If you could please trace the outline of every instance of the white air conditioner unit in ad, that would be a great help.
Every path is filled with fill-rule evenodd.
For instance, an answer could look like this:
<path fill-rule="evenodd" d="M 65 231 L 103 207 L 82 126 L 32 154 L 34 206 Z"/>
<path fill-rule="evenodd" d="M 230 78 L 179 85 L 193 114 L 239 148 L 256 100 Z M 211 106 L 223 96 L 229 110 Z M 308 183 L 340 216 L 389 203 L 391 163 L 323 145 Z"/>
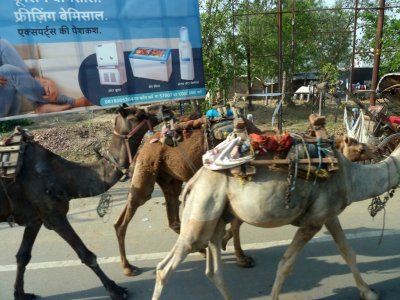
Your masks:
<path fill-rule="evenodd" d="M 97 66 L 99 74 L 100 82 L 103 85 L 120 85 L 125 84 L 127 80 L 123 47 L 122 41 L 118 41 L 114 42 L 108 43 L 103 43 L 96 46 L 96 54 Z"/>

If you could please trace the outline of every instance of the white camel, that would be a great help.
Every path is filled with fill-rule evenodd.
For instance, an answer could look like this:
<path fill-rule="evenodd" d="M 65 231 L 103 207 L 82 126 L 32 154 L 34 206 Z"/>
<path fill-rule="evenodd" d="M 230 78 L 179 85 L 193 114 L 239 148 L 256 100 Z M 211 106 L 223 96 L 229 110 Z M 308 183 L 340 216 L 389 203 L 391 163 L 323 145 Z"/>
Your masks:
<path fill-rule="evenodd" d="M 287 172 L 269 170 L 267 167 L 259 167 L 256 174 L 251 181 L 244 183 L 225 171 L 212 171 L 204 167 L 199 170 L 186 186 L 183 195 L 185 206 L 183 212 L 180 235 L 173 248 L 164 260 L 158 264 L 155 288 L 152 300 L 158 299 L 169 275 L 185 258 L 189 253 L 204 249 L 208 244 L 207 255 L 206 274 L 214 283 L 225 299 L 231 299 L 222 277 L 221 247 L 227 213 L 231 213 L 247 223 L 258 227 L 271 228 L 290 224 L 299 227 L 293 239 L 279 263 L 274 284 L 271 293 L 271 299 L 277 300 L 284 281 L 292 269 L 297 256 L 308 241 L 325 225 L 332 236 L 340 253 L 350 268 L 362 299 L 375 300 L 379 298 L 379 294 L 371 289 L 363 280 L 357 267 L 355 254 L 349 245 L 339 222 L 338 215 L 352 202 L 365 200 L 382 194 L 400 184 L 400 146 L 388 158 L 376 164 L 366 165 L 355 164 L 337 153 L 339 170 L 331 174 L 327 180 L 315 183 L 297 178 L 294 191 L 288 196 L 288 180 Z"/>

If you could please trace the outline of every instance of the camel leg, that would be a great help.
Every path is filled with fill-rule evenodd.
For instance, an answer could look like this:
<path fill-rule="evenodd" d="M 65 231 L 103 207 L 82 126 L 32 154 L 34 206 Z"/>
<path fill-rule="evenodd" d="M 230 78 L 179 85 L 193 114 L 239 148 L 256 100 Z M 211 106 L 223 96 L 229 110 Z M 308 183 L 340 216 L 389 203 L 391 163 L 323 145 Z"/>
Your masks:
<path fill-rule="evenodd" d="M 237 263 L 240 267 L 249 268 L 253 268 L 255 263 L 253 258 L 249 256 L 246 256 L 241 246 L 240 235 L 240 227 L 243 223 L 244 222 L 237 218 L 235 218 L 231 221 L 230 226 L 231 227 L 227 230 L 223 239 L 223 244 L 222 246 L 224 250 L 226 249 L 226 245 L 229 240 L 233 237 L 233 241 L 234 245 L 235 253 Z"/>
<path fill-rule="evenodd" d="M 160 298 L 163 289 L 170 275 L 187 256 L 190 253 L 191 245 L 179 237 L 176 243 L 172 249 L 164 259 L 157 265 L 156 272 L 156 281 L 154 290 L 152 300 L 156 300 Z"/>
<path fill-rule="evenodd" d="M 353 250 L 348 243 L 341 226 L 339 221 L 336 216 L 328 221 L 325 225 L 328 230 L 331 234 L 334 240 L 341 255 L 344 259 L 350 268 L 356 283 L 356 285 L 360 292 L 360 298 L 368 300 L 375 300 L 379 299 L 379 294 L 371 289 L 363 280 L 356 264 L 356 256 Z"/>
<path fill-rule="evenodd" d="M 172 180 L 168 182 L 162 181 L 164 180 L 157 179 L 157 182 L 162 190 L 166 201 L 167 217 L 168 217 L 169 227 L 177 233 L 179 234 L 180 230 L 179 204 L 180 206 L 179 196 L 182 190 L 182 181 L 178 180 Z"/>
<path fill-rule="evenodd" d="M 278 268 L 276 273 L 276 277 L 272 288 L 271 295 L 271 300 L 278 300 L 280 291 L 286 278 L 292 270 L 296 259 L 298 255 L 307 242 L 320 230 L 322 226 L 314 226 L 312 227 L 300 227 L 297 231 L 292 241 L 288 247 L 278 265 Z"/>
<path fill-rule="evenodd" d="M 233 236 L 232 223 L 236 220 L 233 220 L 230 224 L 229 222 L 229 227 L 230 228 L 226 229 L 225 234 L 223 238 L 222 245 L 222 250 L 226 251 L 226 247 L 228 242 Z"/>
<path fill-rule="evenodd" d="M 109 292 L 111 299 L 118 300 L 127 299 L 128 295 L 127 290 L 124 288 L 119 286 L 106 275 L 102 270 L 97 263 L 97 259 L 94 253 L 88 250 L 80 238 L 76 233 L 65 216 L 59 214 L 57 215 L 53 214 L 52 218 L 51 223 L 54 227 L 53 229 L 72 247 L 78 256 L 85 265 L 92 269 L 102 282 L 105 289 Z"/>
<path fill-rule="evenodd" d="M 127 230 L 129 223 L 135 214 L 138 208 L 149 200 L 154 189 L 155 181 L 156 180 L 155 175 L 151 174 L 142 170 L 140 164 L 135 164 L 135 172 L 132 180 L 131 189 L 129 193 L 125 207 L 114 224 L 114 228 L 116 232 L 119 248 L 122 267 L 124 275 L 129 276 L 135 276 L 140 274 L 140 269 L 137 267 L 130 264 L 127 258 L 126 254 L 125 239 Z"/>
<path fill-rule="evenodd" d="M 32 248 L 38 234 L 42 225 L 42 222 L 37 222 L 26 226 L 21 244 L 16 256 L 17 264 L 17 271 L 16 280 L 14 286 L 14 298 L 17 300 L 25 300 L 34 299 L 36 296 L 33 294 L 28 294 L 24 292 L 24 276 L 26 267 L 30 261 L 31 257 Z"/>
<path fill-rule="evenodd" d="M 206 275 L 215 285 L 222 295 L 223 295 L 224 299 L 228 300 L 232 299 L 225 284 L 223 277 L 221 254 L 222 241 L 226 224 L 226 223 L 220 220 L 210 241 L 207 248 L 207 260 Z"/>
<path fill-rule="evenodd" d="M 140 274 L 141 272 L 139 268 L 129 263 L 126 253 L 125 243 L 125 239 L 127 230 L 129 223 L 133 217 L 139 207 L 139 203 L 133 200 L 134 198 L 130 192 L 128 196 L 127 202 L 123 210 L 118 218 L 114 224 L 114 226 L 116 233 L 119 247 L 121 262 L 123 269 L 124 275 L 129 276 L 135 276 Z"/>
<path fill-rule="evenodd" d="M 160 298 L 163 289 L 170 275 L 187 256 L 189 253 L 197 251 L 203 248 L 214 234 L 216 223 L 214 222 L 200 222 L 185 220 L 183 215 L 182 229 L 177 241 L 172 249 L 164 259 L 157 265 L 156 272 L 156 281 L 154 290 L 152 300 L 156 300 Z M 190 210 L 191 208 L 187 207 L 184 209 Z M 225 229 L 223 225 L 221 229 Z M 222 239 L 221 235 L 220 239 Z"/>

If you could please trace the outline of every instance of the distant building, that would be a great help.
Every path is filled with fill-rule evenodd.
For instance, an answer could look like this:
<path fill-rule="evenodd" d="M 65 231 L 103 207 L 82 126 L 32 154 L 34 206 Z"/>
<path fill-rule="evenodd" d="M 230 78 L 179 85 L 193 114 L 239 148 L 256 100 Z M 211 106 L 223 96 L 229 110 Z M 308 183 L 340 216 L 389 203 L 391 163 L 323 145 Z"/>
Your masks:
<path fill-rule="evenodd" d="M 293 75 L 293 90 L 295 91 L 299 89 L 299 88 L 303 86 L 307 86 L 311 83 L 309 82 L 318 82 L 319 80 L 319 73 L 315 71 L 309 71 L 311 72 L 307 72 L 297 73 Z"/>
<path fill-rule="evenodd" d="M 371 84 L 373 69 L 372 67 L 358 67 L 354 68 L 352 79 L 352 84 L 356 84 L 359 83 L 359 84 L 367 86 L 367 89 L 369 89 L 371 85 Z"/>

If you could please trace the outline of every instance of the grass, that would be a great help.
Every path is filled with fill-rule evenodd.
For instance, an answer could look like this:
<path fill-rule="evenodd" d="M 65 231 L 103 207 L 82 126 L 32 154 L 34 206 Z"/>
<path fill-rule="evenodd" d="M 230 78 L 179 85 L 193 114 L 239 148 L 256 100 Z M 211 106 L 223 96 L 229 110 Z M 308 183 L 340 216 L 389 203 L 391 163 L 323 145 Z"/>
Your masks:
<path fill-rule="evenodd" d="M 297 102 L 295 106 L 291 106 L 283 105 L 282 110 L 283 121 L 282 126 L 283 131 L 286 131 L 296 133 L 306 131 L 309 125 L 308 117 L 312 112 L 312 104 L 305 102 Z M 245 110 L 245 114 L 249 113 L 253 114 L 254 120 L 257 126 L 258 126 L 263 130 L 277 129 L 277 116 L 275 116 L 275 122 L 273 127 L 272 124 L 272 118 L 276 109 L 276 101 L 270 101 L 268 105 L 265 105 L 263 100 L 253 100 L 254 111 Z M 326 117 L 326 127 L 330 135 L 339 135 L 345 132 L 345 129 L 343 121 L 344 105 L 337 107 L 336 103 L 332 101 L 327 101 L 325 107 L 322 108 L 321 115 Z M 347 103 L 347 106 L 355 106 L 351 103 Z M 313 113 L 318 113 L 318 109 Z"/>

